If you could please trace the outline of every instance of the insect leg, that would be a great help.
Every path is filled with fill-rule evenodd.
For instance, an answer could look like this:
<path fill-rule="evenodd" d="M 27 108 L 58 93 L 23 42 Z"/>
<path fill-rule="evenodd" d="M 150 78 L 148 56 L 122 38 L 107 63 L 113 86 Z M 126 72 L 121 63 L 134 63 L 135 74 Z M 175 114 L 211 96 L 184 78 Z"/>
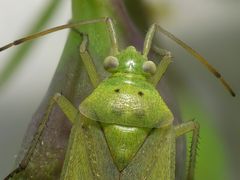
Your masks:
<path fill-rule="evenodd" d="M 100 79 L 93 61 L 91 55 L 89 53 L 87 48 L 89 40 L 88 42 L 88 36 L 86 34 L 82 34 L 83 38 L 82 42 L 80 46 L 80 55 L 84 64 L 91 81 L 93 86 L 96 88 L 99 83 L 100 83 Z"/>
<path fill-rule="evenodd" d="M 160 62 L 157 67 L 156 73 L 154 75 L 151 79 L 152 80 L 150 80 L 155 87 L 157 84 L 160 80 L 166 71 L 166 70 L 168 67 L 168 65 L 172 62 L 171 58 L 172 59 L 171 53 L 169 51 L 160 49 L 158 47 L 154 47 L 154 51 L 159 54 L 164 56 Z"/>
<path fill-rule="evenodd" d="M 194 179 L 194 171 L 196 160 L 197 149 L 199 136 L 199 131 L 200 127 L 198 123 L 195 121 L 190 121 L 183 123 L 175 127 L 176 138 L 187 133 L 191 131 L 192 131 L 193 134 L 192 139 L 190 153 L 190 160 L 188 170 L 187 179 L 190 180 Z"/>
<path fill-rule="evenodd" d="M 56 93 L 53 98 L 54 102 L 59 106 L 61 110 L 66 116 L 69 121 L 73 124 L 75 123 L 75 121 L 76 117 L 79 112 L 79 110 L 75 107 L 73 105 L 68 99 L 59 93 Z"/>
<path fill-rule="evenodd" d="M 21 161 L 17 168 L 10 173 L 4 180 L 7 180 L 11 178 L 15 175 L 26 169 L 30 161 L 36 147 L 36 146 L 38 143 L 49 119 L 49 117 L 55 104 L 57 104 L 71 122 L 72 123 L 74 123 L 75 118 L 77 115 L 78 111 L 65 97 L 58 93 L 56 93 L 52 99 L 51 99 L 47 108 L 47 110 L 44 115 L 42 120 L 40 121 L 39 126 L 36 133 L 35 134 L 31 143 L 31 144 L 24 157 Z"/>

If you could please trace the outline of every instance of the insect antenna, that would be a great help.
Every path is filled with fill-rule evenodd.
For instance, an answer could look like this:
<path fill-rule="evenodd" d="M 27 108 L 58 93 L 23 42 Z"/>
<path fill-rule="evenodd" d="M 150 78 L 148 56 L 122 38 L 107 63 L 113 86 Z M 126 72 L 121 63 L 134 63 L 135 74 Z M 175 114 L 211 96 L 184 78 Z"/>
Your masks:
<path fill-rule="evenodd" d="M 158 30 L 171 39 L 181 46 L 193 56 L 205 66 L 217 79 L 219 79 L 222 84 L 226 89 L 233 97 L 237 95 L 235 93 L 230 86 L 225 80 L 219 72 L 211 65 L 210 65 L 206 59 L 193 49 L 181 40 L 176 37 L 172 34 L 166 30 L 164 29 L 160 26 L 156 24 L 155 25 L 157 26 Z"/>
<path fill-rule="evenodd" d="M 83 25 L 92 24 L 103 22 L 104 22 L 108 25 L 107 26 L 110 36 L 110 38 L 112 43 L 113 49 L 115 54 L 118 53 L 118 44 L 116 36 L 116 33 L 113 24 L 112 19 L 108 17 L 103 17 L 105 18 L 100 18 L 96 19 L 79 21 L 80 22 L 71 23 L 59 26 L 54 27 L 37 33 L 21 38 L 10 43 L 5 45 L 5 46 L 0 47 L 0 52 L 5 50 L 9 48 L 23 43 L 29 41 L 46 35 L 51 33 L 65 29 L 76 27 Z"/>

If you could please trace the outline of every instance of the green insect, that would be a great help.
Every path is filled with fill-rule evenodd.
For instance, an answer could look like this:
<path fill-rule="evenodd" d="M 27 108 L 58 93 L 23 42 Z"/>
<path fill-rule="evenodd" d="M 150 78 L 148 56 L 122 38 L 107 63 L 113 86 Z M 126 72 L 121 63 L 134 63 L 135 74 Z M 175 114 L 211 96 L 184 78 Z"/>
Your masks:
<path fill-rule="evenodd" d="M 58 92 L 50 101 L 48 108 L 30 147 L 25 156 L 17 168 L 8 175 L 5 179 L 13 178 L 25 169 L 28 165 L 37 143 L 45 127 L 52 109 L 54 105 L 58 105 L 68 119 L 73 124 L 61 174 L 61 180 L 96 179 L 151 179 L 155 180 L 160 179 L 166 180 L 175 179 L 175 151 L 176 138 L 189 132 L 193 133 L 191 145 L 190 160 L 187 175 L 187 179 L 193 179 L 199 132 L 199 124 L 194 121 L 189 121 L 176 126 L 173 125 L 174 116 L 159 94 L 155 87 L 163 75 L 171 61 L 171 55 L 168 51 L 153 47 L 158 52 L 164 55 L 163 59 L 157 66 L 151 61 L 147 57 L 152 46 L 152 40 L 155 33 L 158 30 L 174 40 L 209 68 L 209 69 L 223 84 L 232 95 L 235 96 L 234 92 L 217 71 L 200 55 L 180 40 L 156 24 L 153 24 L 150 28 L 145 39 L 143 52 L 138 52 L 132 45 L 119 52 L 117 38 L 113 23 L 110 18 L 101 18 L 97 19 L 82 21 L 56 27 L 15 41 L 0 48 L 0 52 L 8 48 L 56 31 L 96 23 L 106 23 L 112 45 L 112 54 L 105 59 L 103 67 L 112 74 L 101 83 L 88 49 L 88 38 L 86 34 L 79 33 L 83 38 L 80 48 L 80 54 L 91 81 L 95 89 L 80 105 L 78 109 L 73 106 L 71 102 Z"/>

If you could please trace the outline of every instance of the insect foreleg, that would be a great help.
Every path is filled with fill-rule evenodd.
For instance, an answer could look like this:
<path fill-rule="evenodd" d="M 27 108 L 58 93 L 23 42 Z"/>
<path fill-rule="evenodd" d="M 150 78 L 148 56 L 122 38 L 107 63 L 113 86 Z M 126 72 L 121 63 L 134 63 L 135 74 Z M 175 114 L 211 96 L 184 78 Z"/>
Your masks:
<path fill-rule="evenodd" d="M 13 177 L 17 174 L 21 172 L 26 169 L 28 165 L 36 147 L 49 119 L 49 117 L 52 111 L 54 106 L 57 104 L 71 122 L 72 123 L 74 123 L 74 121 L 77 115 L 78 111 L 65 97 L 58 93 L 56 93 L 54 97 L 49 101 L 49 104 L 45 113 L 42 120 L 40 122 L 37 131 L 34 136 L 29 148 L 28 149 L 24 157 L 21 161 L 17 168 L 10 173 L 4 180 L 7 180 Z"/>
<path fill-rule="evenodd" d="M 150 80 L 155 87 L 157 84 L 160 80 L 166 71 L 168 67 L 168 65 L 172 62 L 171 58 L 172 59 L 171 53 L 169 51 L 161 49 L 157 47 L 154 47 L 154 52 L 155 52 L 160 55 L 164 55 L 164 56 L 159 64 L 158 64 L 156 72 L 152 78 Z"/>
<path fill-rule="evenodd" d="M 188 180 L 192 180 L 194 177 L 194 171 L 196 160 L 197 149 L 199 136 L 199 131 L 200 127 L 198 123 L 195 121 L 188 121 L 190 122 L 186 122 L 175 127 L 176 138 L 187 133 L 191 131 L 193 132 L 191 145 L 190 154 L 190 160 L 188 170 L 187 178 Z"/>
<path fill-rule="evenodd" d="M 65 97 L 59 93 L 56 93 L 53 98 L 55 103 L 57 103 L 57 104 L 60 108 L 62 112 L 66 115 L 67 119 L 73 124 L 74 124 L 78 113 L 79 113 L 79 110 L 73 106 L 73 104 Z"/>
<path fill-rule="evenodd" d="M 81 34 L 83 38 L 82 42 L 80 46 L 80 55 L 84 64 L 88 74 L 93 86 L 94 86 L 95 89 L 100 82 L 100 79 L 93 61 L 91 55 L 89 53 L 87 48 L 89 40 L 88 41 L 88 36 L 85 34 Z"/>

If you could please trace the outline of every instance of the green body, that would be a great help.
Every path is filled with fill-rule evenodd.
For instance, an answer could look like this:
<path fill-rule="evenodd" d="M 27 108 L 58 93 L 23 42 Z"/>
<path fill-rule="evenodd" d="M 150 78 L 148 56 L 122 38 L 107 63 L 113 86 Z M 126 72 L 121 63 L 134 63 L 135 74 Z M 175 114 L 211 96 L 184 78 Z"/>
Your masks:
<path fill-rule="evenodd" d="M 81 115 L 75 120 L 71 135 L 68 149 L 62 173 L 62 179 L 120 179 L 146 179 L 157 179 L 161 177 L 161 179 L 174 179 L 175 161 L 175 133 L 172 125 L 173 119 L 173 115 L 164 102 L 152 83 L 149 82 L 150 78 L 149 74 L 143 71 L 143 64 L 148 60 L 142 56 L 140 52 L 137 52 L 135 48 L 130 46 L 116 56 L 119 62 L 118 67 L 114 69 L 111 75 L 100 83 L 94 91 L 80 104 L 79 109 Z"/>
<path fill-rule="evenodd" d="M 93 92 L 93 93 L 80 104 L 79 109 L 84 116 L 92 120 L 100 121 L 102 127 L 114 160 L 119 170 L 122 170 L 130 161 L 142 145 L 152 128 L 157 128 L 169 125 L 173 122 L 173 116 L 168 108 L 155 88 L 148 80 L 149 75 L 145 73 L 142 68 L 143 64 L 146 60 L 134 47 L 128 47 L 128 48 L 116 56 L 119 61 L 119 66 L 115 69 L 113 74 L 102 82 L 100 84 Z"/>
<path fill-rule="evenodd" d="M 119 62 L 118 66 L 110 70 L 112 74 L 98 85 L 94 91 L 80 104 L 78 113 L 73 116 L 71 112 L 73 108 L 70 102 L 60 95 L 56 95 L 55 100 L 73 124 L 70 140 L 61 175 L 61 180 L 76 180 L 80 179 L 121 180 L 127 179 L 132 180 L 144 179 L 159 180 L 171 180 L 175 179 L 175 165 L 176 137 L 199 127 L 193 121 L 174 127 L 173 124 L 173 115 L 164 102 L 150 80 L 151 75 L 144 71 L 143 64 L 148 61 L 140 52 L 137 52 L 135 48 L 130 46 L 125 50 L 115 55 Z M 188 179 L 193 179 L 193 172 L 195 160 L 195 147 L 197 143 L 198 130 L 194 135 L 192 145 L 193 151 L 191 152 Z"/>

